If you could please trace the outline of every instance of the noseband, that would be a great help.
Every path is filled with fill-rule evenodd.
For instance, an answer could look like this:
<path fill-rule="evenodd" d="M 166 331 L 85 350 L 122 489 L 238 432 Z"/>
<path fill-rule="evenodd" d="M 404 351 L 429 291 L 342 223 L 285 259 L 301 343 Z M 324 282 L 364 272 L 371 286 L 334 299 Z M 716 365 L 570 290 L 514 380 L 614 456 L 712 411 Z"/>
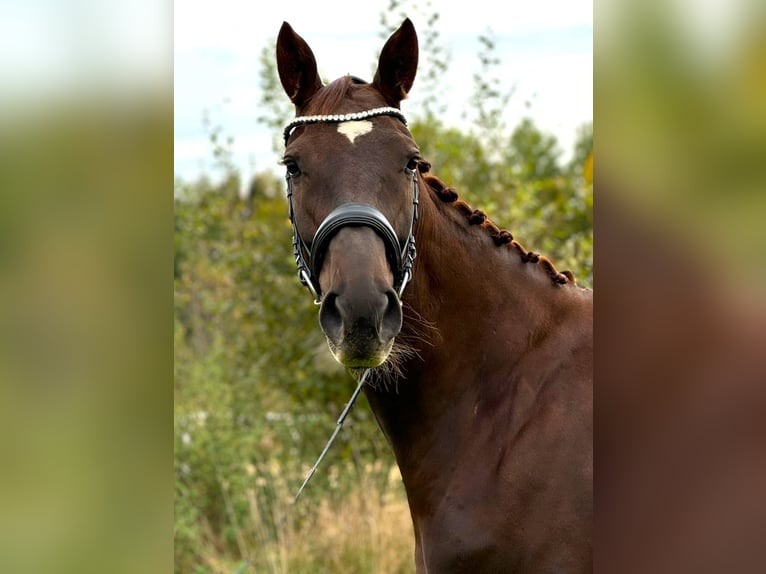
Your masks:
<path fill-rule="evenodd" d="M 417 179 L 417 170 L 411 170 L 405 167 L 405 173 L 413 180 L 413 213 L 407 239 L 402 244 L 389 221 L 379 210 L 368 204 L 350 203 L 337 207 L 323 220 L 309 246 L 303 240 L 296 226 L 292 196 L 293 192 L 292 176 L 287 171 L 286 176 L 290 221 L 293 229 L 293 250 L 300 282 L 310 290 L 317 305 L 321 302 L 321 290 L 319 282 L 319 276 L 330 241 L 341 228 L 353 226 L 370 228 L 381 237 L 385 246 L 387 258 L 394 275 L 394 288 L 400 298 L 412 275 L 412 268 L 416 253 L 414 228 L 418 215 L 419 189 Z M 284 130 L 285 145 L 293 129 L 300 126 L 319 123 L 338 123 L 350 121 L 357 121 L 384 115 L 395 117 L 406 125 L 406 120 L 400 110 L 391 107 L 374 109 L 363 112 L 339 115 L 303 116 L 295 118 Z M 304 256 L 305 252 L 308 256 L 308 262 Z"/>

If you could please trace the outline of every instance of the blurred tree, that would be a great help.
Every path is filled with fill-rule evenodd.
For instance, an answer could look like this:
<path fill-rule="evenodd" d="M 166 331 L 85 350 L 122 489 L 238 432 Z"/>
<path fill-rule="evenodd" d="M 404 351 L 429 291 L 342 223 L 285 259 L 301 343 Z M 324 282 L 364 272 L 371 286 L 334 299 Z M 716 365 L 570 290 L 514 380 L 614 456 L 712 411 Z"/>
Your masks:
<path fill-rule="evenodd" d="M 524 118 L 513 131 L 505 154 L 506 162 L 510 167 L 512 175 L 521 181 L 528 182 L 553 178 L 561 175 L 562 170 L 559 165 L 559 160 L 561 153 L 556 138 L 551 135 L 545 134 L 538 129 L 530 118 Z"/>
<path fill-rule="evenodd" d="M 590 122 L 580 126 L 577 130 L 573 151 L 573 155 L 567 166 L 567 171 L 570 176 L 576 177 L 582 175 L 583 168 L 587 163 L 593 151 L 593 124 Z"/>
<path fill-rule="evenodd" d="M 496 52 L 496 42 L 492 31 L 488 30 L 477 38 L 481 47 L 478 55 L 479 63 L 478 70 L 473 75 L 473 92 L 465 116 L 472 121 L 474 127 L 473 134 L 482 141 L 491 161 L 496 162 L 501 156 L 504 142 L 507 132 L 507 125 L 504 118 L 505 110 L 515 90 L 503 91 L 498 73 L 501 61 Z"/>
<path fill-rule="evenodd" d="M 279 79 L 276 63 L 275 52 L 276 38 L 270 38 L 261 50 L 259 60 L 260 67 L 259 72 L 259 78 L 261 90 L 258 104 L 256 121 L 265 126 L 272 132 L 272 148 L 275 153 L 281 156 L 283 147 L 282 130 L 294 115 L 294 107 L 285 95 Z"/>

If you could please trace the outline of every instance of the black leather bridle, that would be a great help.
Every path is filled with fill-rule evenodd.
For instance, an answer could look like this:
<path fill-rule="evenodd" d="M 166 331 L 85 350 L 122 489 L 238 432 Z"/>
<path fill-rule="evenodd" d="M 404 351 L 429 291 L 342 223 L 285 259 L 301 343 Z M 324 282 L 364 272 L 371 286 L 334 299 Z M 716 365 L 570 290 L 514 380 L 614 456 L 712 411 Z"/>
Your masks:
<path fill-rule="evenodd" d="M 388 260 L 394 275 L 394 288 L 400 298 L 407 284 L 412 278 L 412 269 L 416 253 L 414 227 L 418 217 L 419 192 L 417 171 L 404 167 L 405 174 L 413 179 L 413 213 L 407 238 L 402 244 L 388 219 L 379 210 L 368 204 L 356 203 L 347 203 L 336 208 L 323 220 L 309 246 L 303 241 L 296 224 L 293 203 L 293 177 L 288 170 L 286 176 L 289 216 L 293 231 L 293 250 L 300 282 L 310 290 L 316 304 L 321 303 L 321 290 L 319 282 L 319 276 L 327 249 L 332 238 L 341 228 L 349 226 L 362 226 L 371 228 L 380 236 L 384 243 Z M 406 121 L 401 111 L 396 108 L 377 108 L 369 111 L 340 115 L 304 116 L 295 118 L 285 129 L 284 134 L 286 144 L 293 129 L 300 126 L 318 123 L 339 123 L 349 121 L 359 121 L 367 118 L 385 115 L 395 117 L 406 125 Z M 304 252 L 308 257 L 307 261 Z"/>

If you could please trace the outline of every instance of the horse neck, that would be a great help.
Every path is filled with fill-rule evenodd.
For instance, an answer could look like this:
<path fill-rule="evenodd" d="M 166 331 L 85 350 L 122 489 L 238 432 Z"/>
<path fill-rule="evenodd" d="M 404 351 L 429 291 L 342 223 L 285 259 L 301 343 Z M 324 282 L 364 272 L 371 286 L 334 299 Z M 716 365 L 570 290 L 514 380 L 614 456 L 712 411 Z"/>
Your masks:
<path fill-rule="evenodd" d="M 421 202 L 422 217 L 415 234 L 418 250 L 414 280 L 404 298 L 405 320 L 402 337 L 406 345 L 410 338 L 420 357 L 409 366 L 416 370 L 418 364 L 431 367 L 447 356 L 453 364 L 458 356 L 473 366 L 477 361 L 476 353 L 491 354 L 496 348 L 505 355 L 512 350 L 520 351 L 528 345 L 529 337 L 549 324 L 551 314 L 561 299 L 562 291 L 571 290 L 572 285 L 556 285 L 551 274 L 552 265 L 543 258 L 542 264 L 525 262 L 523 255 L 528 253 L 506 232 L 508 240 L 498 245 L 494 237 L 501 231 L 482 215 L 472 219 L 473 210 L 460 200 L 447 202 L 427 187 L 429 191 Z"/>
<path fill-rule="evenodd" d="M 392 445 L 407 485 L 407 472 L 424 473 L 423 461 L 442 458 L 425 455 L 436 444 L 453 445 L 460 441 L 460 421 L 475 416 L 476 405 L 500 395 L 514 395 L 511 371 L 516 361 L 549 330 L 553 315 L 572 285 L 557 285 L 549 272 L 537 263 L 525 263 L 520 254 L 525 252 L 516 242 L 497 245 L 487 224 L 471 224 L 465 213 L 468 206 L 445 202 L 425 185 L 427 192 L 421 194 L 421 215 L 415 232 L 418 251 L 413 279 L 404 295 L 404 326 L 398 340 L 405 348 L 392 381 L 383 377 L 377 388 L 367 389 L 368 399 L 381 427 Z M 429 434 L 438 434 L 440 440 L 435 442 Z M 454 442 L 444 438 L 454 434 Z"/>

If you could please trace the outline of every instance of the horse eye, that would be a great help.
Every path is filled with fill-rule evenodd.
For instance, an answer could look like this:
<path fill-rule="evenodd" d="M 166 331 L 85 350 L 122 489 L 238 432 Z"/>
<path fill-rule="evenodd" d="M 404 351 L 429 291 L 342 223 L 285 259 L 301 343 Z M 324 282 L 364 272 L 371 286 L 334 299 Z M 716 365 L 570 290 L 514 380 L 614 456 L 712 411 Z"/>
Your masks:
<path fill-rule="evenodd" d="M 292 177 L 297 177 L 301 172 L 299 167 L 296 161 L 287 159 L 283 162 L 289 175 Z"/>
<path fill-rule="evenodd" d="M 421 159 L 417 156 L 410 158 L 406 166 L 406 170 L 411 173 L 410 174 L 416 170 L 418 166 L 420 160 Z"/>

